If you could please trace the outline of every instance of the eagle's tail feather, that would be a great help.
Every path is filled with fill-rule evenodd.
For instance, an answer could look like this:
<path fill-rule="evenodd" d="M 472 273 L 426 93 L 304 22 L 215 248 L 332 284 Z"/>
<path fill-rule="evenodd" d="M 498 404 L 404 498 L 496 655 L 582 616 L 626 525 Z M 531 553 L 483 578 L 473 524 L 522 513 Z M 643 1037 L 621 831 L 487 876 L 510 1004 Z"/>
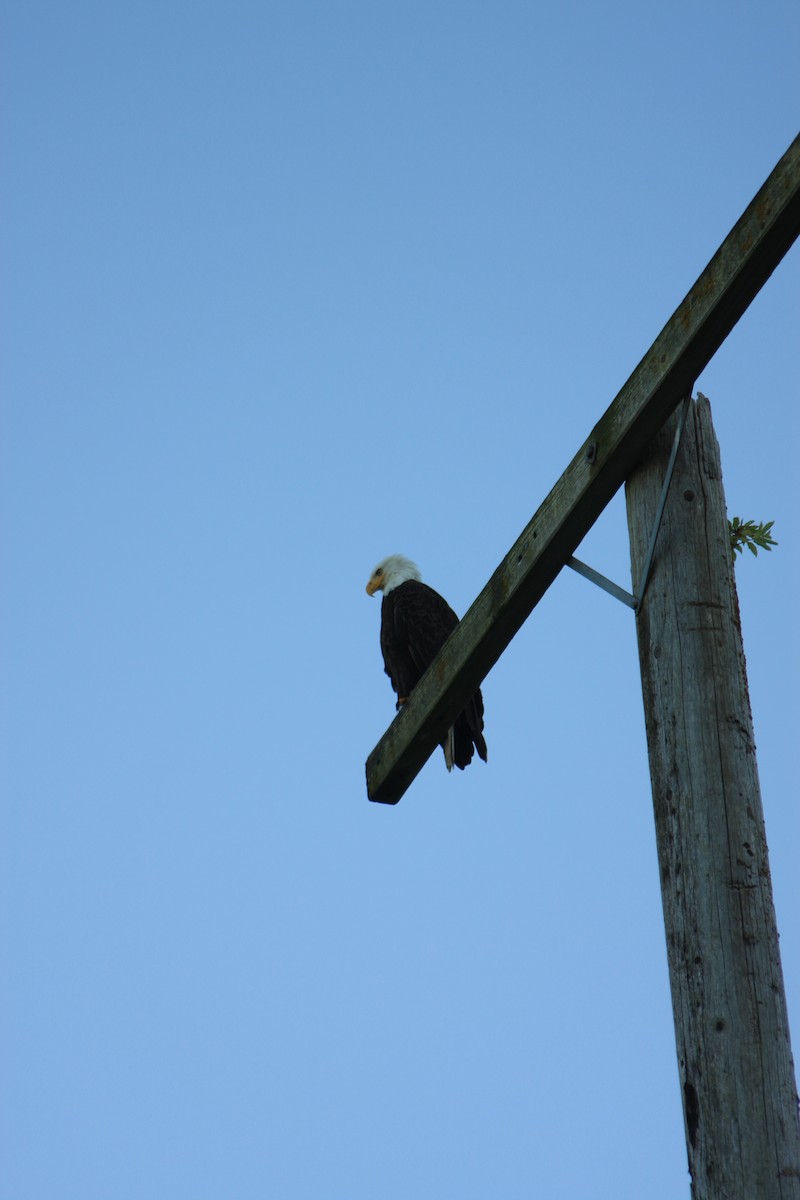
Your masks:
<path fill-rule="evenodd" d="M 450 727 L 442 744 L 446 765 L 448 772 L 452 771 L 455 759 L 455 731 L 454 727 Z"/>

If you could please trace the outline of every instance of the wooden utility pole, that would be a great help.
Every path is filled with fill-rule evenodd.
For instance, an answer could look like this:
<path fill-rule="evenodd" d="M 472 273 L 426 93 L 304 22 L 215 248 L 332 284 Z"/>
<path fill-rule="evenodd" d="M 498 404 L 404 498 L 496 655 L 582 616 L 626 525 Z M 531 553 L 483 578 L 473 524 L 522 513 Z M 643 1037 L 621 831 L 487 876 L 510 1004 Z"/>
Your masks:
<path fill-rule="evenodd" d="M 698 1200 L 794 1200 L 800 1196 L 800 1135 L 790 1042 L 738 608 L 718 448 L 706 398 L 689 407 L 646 590 L 637 615 L 637 631 L 679 1069 L 693 1197 Z M 677 413 L 666 424 L 625 486 L 634 585 L 640 578 L 678 419 Z"/>
<path fill-rule="evenodd" d="M 366 762 L 369 799 L 395 805 L 564 565 L 573 565 L 636 609 L 679 1065 L 694 1200 L 800 1200 L 800 1129 L 744 663 L 717 447 L 706 404 L 682 406 L 688 417 L 660 533 L 654 539 L 676 408 L 800 232 L 800 136 L 793 143 L 594 428 L 439 653 Z M 616 491 L 627 480 L 635 596 L 573 559 L 574 551 Z M 655 573 L 642 585 L 643 564 L 655 544 Z"/>

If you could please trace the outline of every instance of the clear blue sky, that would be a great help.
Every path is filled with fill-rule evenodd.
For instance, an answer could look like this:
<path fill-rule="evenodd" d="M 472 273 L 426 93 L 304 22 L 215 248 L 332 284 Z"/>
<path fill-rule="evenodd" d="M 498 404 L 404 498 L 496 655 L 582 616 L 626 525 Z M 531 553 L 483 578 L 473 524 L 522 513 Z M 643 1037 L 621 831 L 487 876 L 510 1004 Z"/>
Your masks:
<path fill-rule="evenodd" d="M 689 1194 L 632 614 L 568 571 L 561 576 L 485 683 L 489 762 L 448 778 L 438 753 L 396 809 L 367 803 L 362 764 L 394 712 L 378 649 L 379 604 L 363 592 L 376 560 L 405 552 L 463 613 L 798 131 L 800 11 L 795 3 L 320 3 L 6 2 L 1 33 L 3 138 L 2 552 L 4 1068 L 2 1200 L 373 1200 L 518 1198 L 668 1200 Z M 800 1047 L 797 778 L 798 248 L 793 249 L 697 384 L 712 400 L 730 514 L 774 520 L 779 549 L 737 566 L 771 862 L 795 1048 Z M 580 553 L 625 586 L 630 581 L 623 501 L 617 497 Z"/>

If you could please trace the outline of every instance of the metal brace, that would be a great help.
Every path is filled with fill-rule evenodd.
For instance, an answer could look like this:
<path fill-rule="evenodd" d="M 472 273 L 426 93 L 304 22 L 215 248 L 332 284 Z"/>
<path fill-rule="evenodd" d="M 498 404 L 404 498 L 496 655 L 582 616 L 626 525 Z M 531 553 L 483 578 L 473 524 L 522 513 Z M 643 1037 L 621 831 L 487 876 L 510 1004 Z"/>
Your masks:
<path fill-rule="evenodd" d="M 657 539 L 678 452 L 691 400 L 691 391 L 685 398 L 674 440 L 663 484 L 645 561 L 638 595 L 633 595 L 573 556 L 565 564 L 637 612 L 642 602 L 648 582 Z"/>

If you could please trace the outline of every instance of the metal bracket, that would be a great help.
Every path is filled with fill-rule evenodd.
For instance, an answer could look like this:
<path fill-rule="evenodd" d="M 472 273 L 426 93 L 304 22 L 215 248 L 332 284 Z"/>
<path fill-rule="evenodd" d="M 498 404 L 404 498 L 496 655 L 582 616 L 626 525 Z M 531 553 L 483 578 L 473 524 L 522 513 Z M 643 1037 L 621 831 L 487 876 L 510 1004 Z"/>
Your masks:
<path fill-rule="evenodd" d="M 636 597 L 584 563 L 573 556 L 567 560 L 566 565 L 607 592 L 614 597 L 636 611 L 639 602 Z"/>
<path fill-rule="evenodd" d="M 685 398 L 677 427 L 660 497 L 637 595 L 633 595 L 573 556 L 565 564 L 637 612 L 643 600 L 649 578 L 653 557 L 677 456 L 691 401 L 691 391 Z"/>

